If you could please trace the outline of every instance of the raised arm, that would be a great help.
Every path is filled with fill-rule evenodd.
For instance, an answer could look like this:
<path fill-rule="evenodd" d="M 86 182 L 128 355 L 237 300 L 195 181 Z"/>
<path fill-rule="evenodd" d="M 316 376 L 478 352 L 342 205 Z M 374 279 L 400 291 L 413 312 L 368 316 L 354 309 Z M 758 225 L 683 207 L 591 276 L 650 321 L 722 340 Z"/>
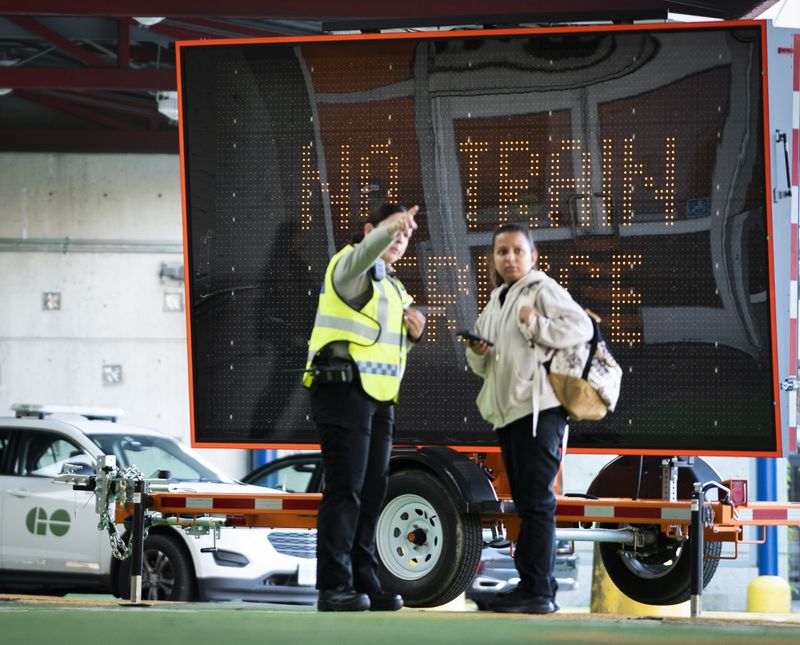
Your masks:
<path fill-rule="evenodd" d="M 392 243 L 393 239 L 399 235 L 410 237 L 412 232 L 417 226 L 413 218 L 419 210 L 418 206 L 414 206 L 406 212 L 395 214 L 387 224 L 377 226 L 365 235 L 364 239 L 349 252 L 342 256 L 334 269 L 333 284 L 338 294 L 349 303 L 357 302 L 371 294 L 371 285 L 368 270 L 381 256 Z"/>
<path fill-rule="evenodd" d="M 387 227 L 378 227 L 369 232 L 359 244 L 339 259 L 334 270 L 333 282 L 336 292 L 346 301 L 357 300 L 364 295 L 369 293 L 371 288 L 370 278 L 367 273 L 370 268 L 392 242 L 393 238 Z"/>

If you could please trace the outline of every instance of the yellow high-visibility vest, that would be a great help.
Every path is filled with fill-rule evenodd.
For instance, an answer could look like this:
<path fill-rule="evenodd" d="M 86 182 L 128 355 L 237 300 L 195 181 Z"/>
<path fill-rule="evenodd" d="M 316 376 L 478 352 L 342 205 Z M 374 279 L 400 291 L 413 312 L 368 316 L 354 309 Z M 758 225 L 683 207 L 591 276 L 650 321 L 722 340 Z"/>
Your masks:
<path fill-rule="evenodd" d="M 349 244 L 332 258 L 327 268 L 321 293 L 314 327 L 311 334 L 306 369 L 311 370 L 313 360 L 321 349 L 335 341 L 348 341 L 349 353 L 356 365 L 364 391 L 378 401 L 396 401 L 405 367 L 408 348 L 407 332 L 403 315 L 404 307 L 412 302 L 401 282 L 388 276 L 381 280 L 372 280 L 373 292 L 371 298 L 360 310 L 356 310 L 341 299 L 333 287 L 333 276 L 335 267 L 339 259 L 353 248 Z M 314 382 L 313 372 L 307 371 L 304 377 L 304 385 L 309 388 Z"/>

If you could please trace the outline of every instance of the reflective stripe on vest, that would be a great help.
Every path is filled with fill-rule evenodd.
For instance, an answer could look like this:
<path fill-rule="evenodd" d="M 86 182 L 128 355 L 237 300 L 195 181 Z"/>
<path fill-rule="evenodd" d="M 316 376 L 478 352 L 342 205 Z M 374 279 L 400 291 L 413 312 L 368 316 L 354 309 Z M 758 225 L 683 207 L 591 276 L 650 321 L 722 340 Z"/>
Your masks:
<path fill-rule="evenodd" d="M 307 369 L 311 368 L 313 359 L 321 349 L 332 342 L 341 341 L 348 342 L 348 350 L 358 369 L 363 390 L 375 399 L 385 401 L 396 400 L 401 378 L 404 372 L 408 345 L 403 314 L 404 305 L 410 304 L 411 300 L 400 281 L 387 277 L 380 281 L 372 280 L 373 292 L 369 301 L 359 310 L 355 310 L 340 298 L 333 287 L 333 273 L 340 257 L 351 250 L 352 246 L 347 246 L 331 259 L 326 272 L 314 326 L 309 343 Z M 307 372 L 304 378 L 305 387 L 310 387 L 314 379 L 312 372 Z"/>
<path fill-rule="evenodd" d="M 398 365 L 387 364 L 370 361 L 356 361 L 356 364 L 361 374 L 376 374 L 392 376 L 397 376 L 399 372 Z"/>

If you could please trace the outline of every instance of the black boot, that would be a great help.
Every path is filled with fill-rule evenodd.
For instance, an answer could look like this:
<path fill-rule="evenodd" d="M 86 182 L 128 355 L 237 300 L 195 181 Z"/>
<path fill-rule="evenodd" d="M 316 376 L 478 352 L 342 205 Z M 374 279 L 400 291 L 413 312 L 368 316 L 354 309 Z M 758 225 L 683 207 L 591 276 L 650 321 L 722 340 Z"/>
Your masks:
<path fill-rule="evenodd" d="M 371 611 L 397 611 L 403 607 L 403 600 L 401 596 L 397 594 L 378 589 L 378 590 L 368 594 L 369 598 Z"/>
<path fill-rule="evenodd" d="M 370 609 L 370 600 L 367 595 L 344 587 L 337 587 L 337 588 L 320 591 L 316 608 L 320 611 L 364 611 Z"/>
<path fill-rule="evenodd" d="M 501 595 L 491 601 L 488 605 L 489 610 L 504 613 L 516 613 L 547 614 L 556 612 L 556 608 L 549 597 L 529 593 L 519 587 L 517 587 L 509 593 Z"/>

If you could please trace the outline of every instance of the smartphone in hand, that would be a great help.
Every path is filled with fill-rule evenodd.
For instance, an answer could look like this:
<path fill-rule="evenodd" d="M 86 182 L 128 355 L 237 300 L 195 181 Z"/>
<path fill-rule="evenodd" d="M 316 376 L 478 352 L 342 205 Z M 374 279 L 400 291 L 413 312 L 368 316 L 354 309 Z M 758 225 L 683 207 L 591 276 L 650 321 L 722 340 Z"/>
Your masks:
<path fill-rule="evenodd" d="M 470 342 L 484 342 L 491 346 L 495 344 L 471 331 L 467 330 L 463 330 L 456 333 L 457 337 L 463 340 L 466 340 Z"/>

